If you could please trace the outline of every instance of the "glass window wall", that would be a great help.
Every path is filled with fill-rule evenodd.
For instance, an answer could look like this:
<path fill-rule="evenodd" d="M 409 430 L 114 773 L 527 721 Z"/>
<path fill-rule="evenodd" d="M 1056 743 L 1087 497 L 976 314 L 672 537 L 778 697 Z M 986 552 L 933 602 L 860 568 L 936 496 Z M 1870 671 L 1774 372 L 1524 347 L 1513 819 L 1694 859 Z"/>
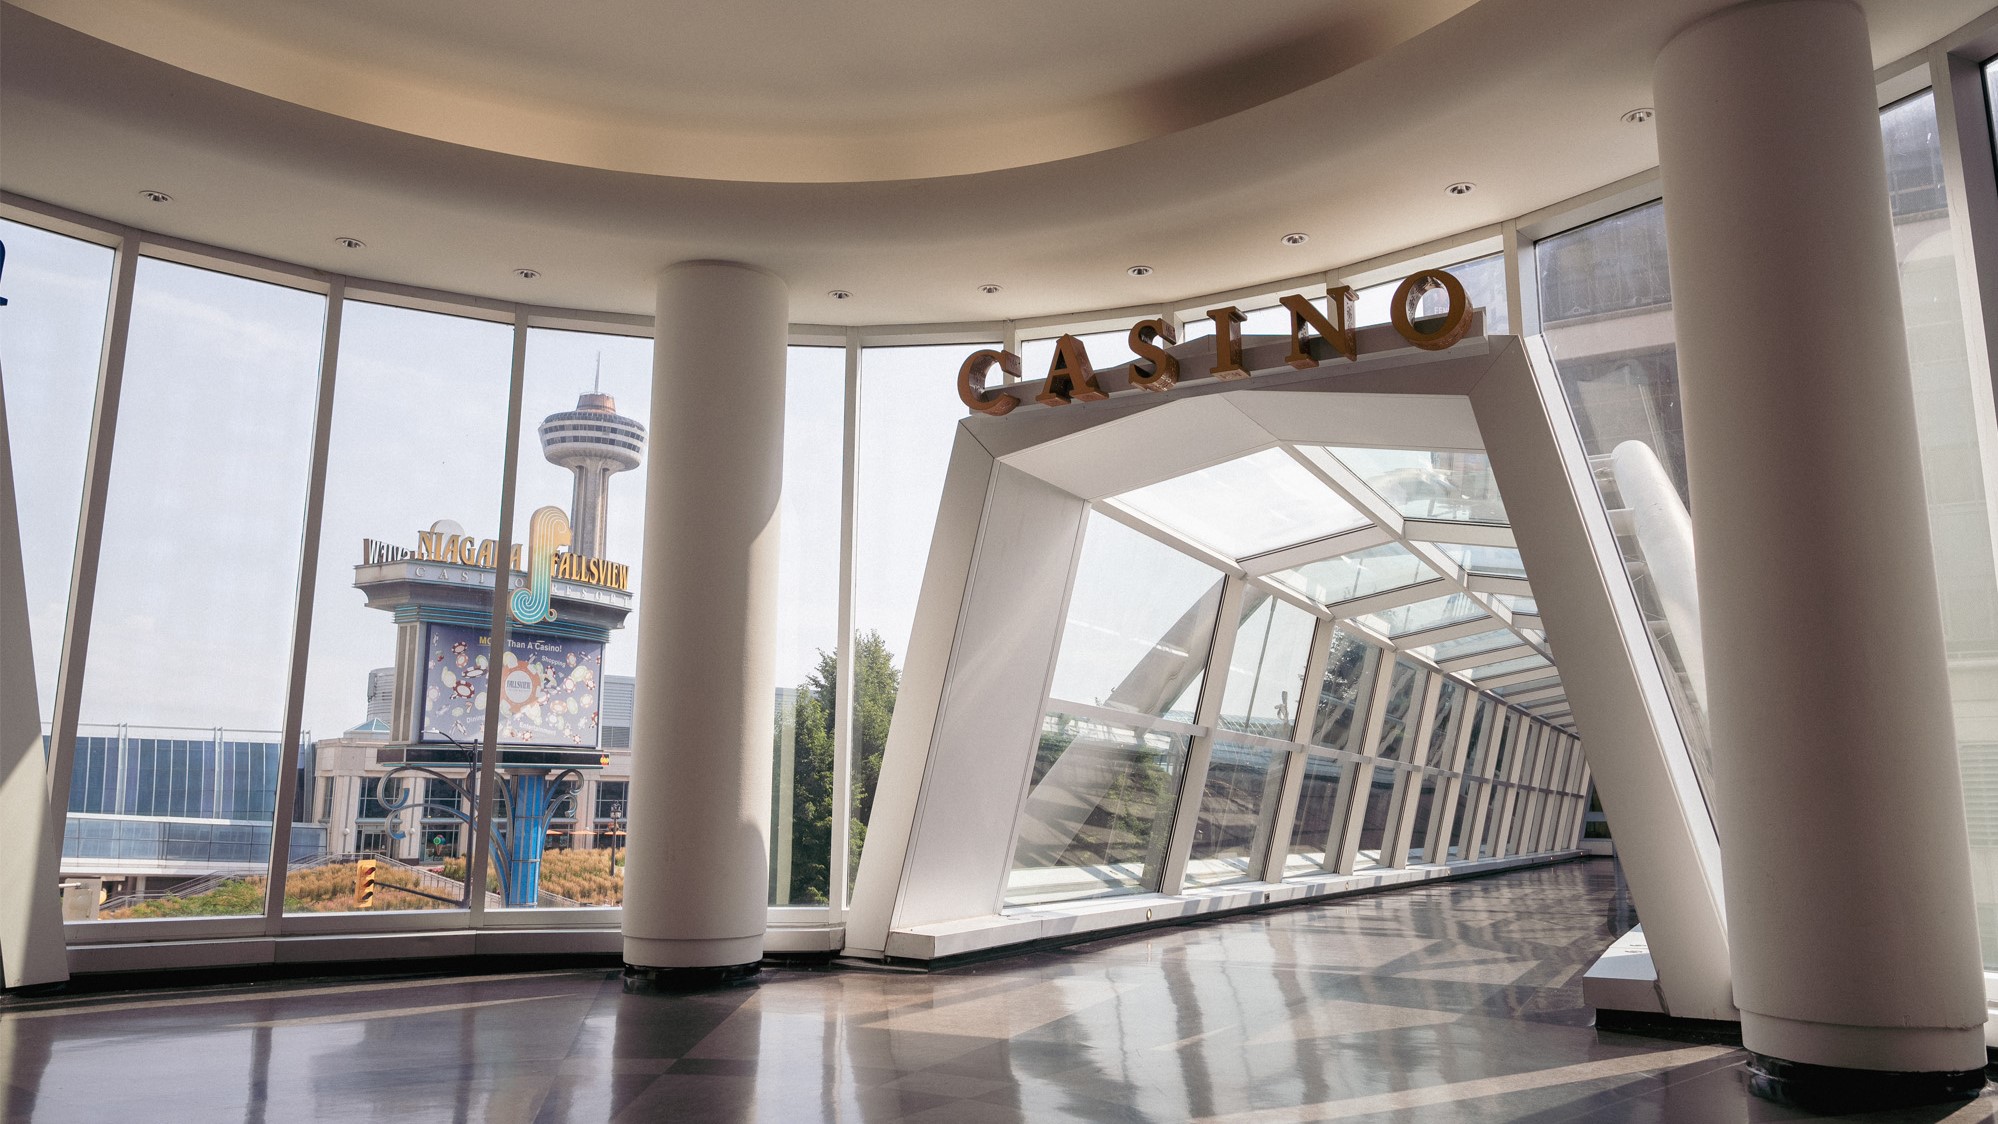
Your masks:
<path fill-rule="evenodd" d="M 34 561 L 25 567 L 29 634 L 34 654 L 33 676 L 45 737 L 53 714 L 64 625 L 66 620 L 84 474 L 114 255 L 107 247 L 0 219 L 0 244 L 6 251 L 6 307 L 0 310 L 0 368 L 5 370 L 6 411 L 22 556 Z"/>
<path fill-rule="evenodd" d="M 1285 878 L 1322 874 L 1331 869 L 1327 856 L 1328 842 L 1337 819 L 1338 800 L 1345 763 L 1338 759 L 1311 754 L 1302 759 L 1303 777 L 1283 871 Z"/>
<path fill-rule="evenodd" d="M 294 863 L 285 904 L 288 912 L 390 911 L 470 904 L 466 880 L 477 754 L 483 742 L 494 581 L 498 568 L 496 537 L 506 435 L 513 330 L 509 325 L 350 299 L 343 308 L 306 687 L 305 726 L 322 767 L 359 780 L 357 810 L 339 809 L 325 823 L 325 853 Z M 354 861 L 364 852 L 378 861 L 378 893 L 365 905 L 354 898 Z M 523 436 L 522 456 L 537 455 L 539 442 Z M 529 524 L 516 515 L 514 537 L 525 538 Z M 378 796 L 390 774 L 388 805 Z M 525 429 L 540 421 L 522 411 Z"/>
<path fill-rule="evenodd" d="M 1193 722 L 1222 593 L 1222 576 L 1212 569 L 1101 514 L 1089 515 L 1050 690 L 1054 699 L 1186 722 Z M 1134 572 L 1147 575 L 1142 584 L 1129 579 Z M 1267 701 L 1272 709 L 1278 698 L 1273 690 Z"/>
<path fill-rule="evenodd" d="M 1009 908 L 1136 892 L 1158 886 L 1189 743 L 1187 736 L 1051 711 L 1044 718 L 1004 900 Z"/>
<path fill-rule="evenodd" d="M 120 881 L 137 912 L 106 910 L 116 916 L 160 916 L 154 909 L 212 915 L 263 912 L 277 781 L 278 730 L 283 722 L 325 303 L 319 295 L 150 258 L 139 259 L 118 427 L 107 500 L 81 712 L 82 724 L 119 731 L 129 778 L 119 814 L 159 833 L 160 866 L 141 892 L 136 873 Z M 249 786 L 240 802 L 224 794 L 238 778 Z"/>
<path fill-rule="evenodd" d="M 1292 738 L 1316 617 L 1252 587 L 1244 592 L 1242 617 L 1237 629 L 1218 724 L 1227 729 L 1287 740 Z"/>
<path fill-rule="evenodd" d="M 1212 748 L 1184 878 L 1188 886 L 1206 886 L 1260 878 L 1262 859 L 1269 845 L 1269 833 L 1282 787 L 1283 768 L 1290 754 L 1273 752 L 1270 748 L 1217 741 Z"/>
<path fill-rule="evenodd" d="M 843 447 L 845 399 L 845 351 L 840 347 L 791 347 L 788 352 L 778 591 L 772 827 L 771 904 L 775 905 L 823 904 L 830 899 L 834 826 L 834 746 L 837 706 Z M 871 683 L 878 696 L 881 679 Z"/>
<path fill-rule="evenodd" d="M 276 807 L 291 623 L 307 477 L 325 300 L 312 293 L 142 257 L 81 732 L 67 852 L 120 848 L 218 868 L 190 913 L 256 912 L 276 815 L 294 815 L 287 913 L 353 910 L 354 858 L 368 853 L 385 868 L 371 911 L 462 907 L 471 900 L 467 855 L 475 839 L 492 839 L 487 906 L 616 905 L 628 784 L 650 374 L 647 339 L 538 327 L 525 332 L 511 558 L 497 544 L 513 325 L 400 307 L 360 289 L 345 305 L 326 476 L 304 694 L 296 808 Z M 1007 902 L 1029 904 L 1157 887 L 1169 847 L 1184 847 L 1188 885 L 1256 878 L 1269 852 L 1286 767 L 1304 770 L 1283 866 L 1338 867 L 1325 850 L 1342 799 L 1358 819 L 1359 845 L 1379 862 L 1391 813 L 1420 859 L 1453 717 L 1470 697 L 1456 681 L 1442 684 L 1430 737 L 1415 740 L 1421 670 L 1391 660 L 1378 762 L 1363 793 L 1341 796 L 1353 762 L 1305 752 L 1298 725 L 1315 617 L 1249 586 L 1223 684 L 1207 682 L 1222 581 L 1215 571 L 1109 518 L 1091 517 L 1036 753 Z M 849 435 L 845 348 L 791 349 L 773 735 L 772 904 L 836 900 L 833 741 L 842 708 L 852 717 L 850 869 L 863 839 L 961 405 L 951 376 L 973 343 L 864 349 Z M 72 435 L 16 425 L 17 447 L 55 442 L 34 458 L 74 464 L 73 480 L 52 472 L 46 554 L 68 557 L 111 251 L 6 223 L 17 272 L 70 304 L 5 339 L 11 409 L 76 419 Z M 1295 458 L 1333 452 L 1271 448 L 1118 497 L 1118 504 L 1201 547 L 1242 559 L 1367 526 L 1369 518 Z M 1505 517 L 1481 454 L 1342 448 L 1336 454 L 1399 511 L 1414 518 L 1497 523 Z M 1399 544 L 1298 565 L 1271 577 L 1326 605 L 1449 579 Z M 1352 755 L 1383 652 L 1336 628 L 1310 727 L 1314 747 Z M 550 509 L 568 527 L 551 582 L 553 614 L 511 621 L 504 652 L 492 655 L 491 606 L 503 573 L 520 582 Z M 202 571 L 165 526 L 184 516 L 133 479 L 188 481 L 206 524 L 237 556 Z M 1485 617 L 1479 598 L 1455 594 L 1386 610 L 1363 621 L 1397 638 Z M 493 824 L 478 824 L 472 783 L 490 705 L 499 716 L 500 796 Z M 1507 317 L 1497 256 L 1453 267 L 1498 332 Z M 209 686 L 174 691 L 156 659 L 162 619 Z M 1420 656 L 1449 661 L 1510 647 L 1511 633 L 1491 628 L 1425 646 Z M 60 617 L 33 620 L 46 709 Z M 1516 574 L 1506 548 L 1450 548 L 1476 573 Z M 1097 368 L 1126 361 L 1121 331 L 1087 334 Z M 1250 310 L 1245 335 L 1283 335 L 1289 314 L 1274 305 Z M 1193 738 L 1216 736 L 1200 783 L 1181 791 Z M 1203 685 L 1221 689 L 1212 731 L 1193 725 Z M 228 611 L 148 617 L 139 607 L 193 603 Z M 842 534 L 851 518 L 853 590 L 840 589 Z M 1190 800 L 1191 839 L 1169 838 L 1179 800 Z M 1045 366 L 1052 341 L 1027 341 L 1028 378 Z M 170 916 L 177 907 L 134 898 L 131 916 Z M 852 606 L 855 634 L 838 635 L 842 599 Z M 46 389 L 76 400 L 18 406 Z M 854 479 L 853 509 L 841 512 L 842 475 Z M 837 698 L 844 651 L 853 698 Z"/>
<path fill-rule="evenodd" d="M 1372 680 L 1381 657 L 1380 649 L 1361 641 L 1351 633 L 1335 627 L 1332 631 L 1327 663 L 1318 698 L 1312 733 L 1312 742 L 1327 749 L 1358 751 L 1358 738 L 1363 731 Z"/>

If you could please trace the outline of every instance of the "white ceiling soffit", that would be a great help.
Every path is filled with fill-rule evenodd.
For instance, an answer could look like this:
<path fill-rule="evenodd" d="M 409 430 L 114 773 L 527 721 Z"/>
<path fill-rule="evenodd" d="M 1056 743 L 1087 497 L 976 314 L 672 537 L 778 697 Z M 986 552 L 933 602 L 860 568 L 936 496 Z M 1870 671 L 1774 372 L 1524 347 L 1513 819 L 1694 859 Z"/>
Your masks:
<path fill-rule="evenodd" d="M 534 159 L 650 175 L 752 182 L 849 182 L 957 176 L 1037 164 L 1118 148 L 1214 121 L 1295 92 L 1382 55 L 1472 5 L 1473 0 L 1265 0 L 1218 13 L 1209 0 L 1000 0 L 923 8 L 794 0 L 742 0 L 712 5 L 603 0 L 584 6 L 524 0 L 346 0 L 337 4 L 259 0 L 15 0 L 20 7 L 136 53 L 285 102 L 411 135 Z"/>
<path fill-rule="evenodd" d="M 1036 0 L 923 8 L 753 0 L 728 5 L 403 3 L 395 0 L 30 0 L 0 9 L 0 97 L 7 107 L 0 189 L 143 229 L 339 273 L 537 305 L 648 313 L 662 266 L 695 257 L 749 261 L 786 279 L 793 322 L 850 325 L 992 321 L 1171 303 L 1318 273 L 1493 225 L 1656 166 L 1653 130 L 1618 120 L 1650 99 L 1651 62 L 1661 44 L 1717 0 L 1351 0 L 1214 6 L 1201 0 Z M 1972 19 L 1990 0 L 1866 0 L 1878 64 L 1904 56 Z M 143 188 L 174 195 L 167 206 L 144 201 Z M 1457 180 L 1478 185 L 1461 198 L 1443 192 Z"/>

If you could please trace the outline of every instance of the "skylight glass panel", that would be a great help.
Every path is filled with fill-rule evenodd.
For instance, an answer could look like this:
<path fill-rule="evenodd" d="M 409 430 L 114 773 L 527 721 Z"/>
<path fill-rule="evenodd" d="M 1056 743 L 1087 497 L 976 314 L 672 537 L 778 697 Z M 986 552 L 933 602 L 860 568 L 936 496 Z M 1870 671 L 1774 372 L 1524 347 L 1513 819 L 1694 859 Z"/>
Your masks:
<path fill-rule="evenodd" d="M 1437 547 L 1469 572 L 1494 576 L 1523 578 L 1527 576 L 1519 553 L 1515 548 L 1507 547 L 1438 543 Z"/>
<path fill-rule="evenodd" d="M 1338 459 L 1404 517 L 1495 524 L 1508 522 L 1486 454 L 1479 452 L 1378 449 L 1329 447 L 1319 450 Z"/>
<path fill-rule="evenodd" d="M 1280 449 L 1269 449 L 1116 496 L 1121 504 L 1168 529 L 1230 558 L 1240 558 L 1357 528 L 1370 520 Z"/>
<path fill-rule="evenodd" d="M 1560 681 L 1557 675 L 1550 674 L 1548 677 L 1498 688 L 1493 692 L 1503 698 L 1512 698 L 1558 685 Z"/>
<path fill-rule="evenodd" d="M 1361 623 L 1374 630 L 1395 637 L 1476 620 L 1486 615 L 1483 606 L 1466 594 L 1455 593 L 1390 609 L 1360 618 Z"/>
<path fill-rule="evenodd" d="M 1324 606 L 1379 593 L 1432 579 L 1439 576 L 1417 556 L 1398 544 L 1390 543 L 1311 563 L 1271 575 L 1275 579 Z"/>
<path fill-rule="evenodd" d="M 1499 650 L 1521 644 L 1521 638 L 1509 629 L 1499 628 L 1488 631 L 1424 646 L 1414 649 L 1416 653 L 1439 662 L 1453 660 Z"/>
<path fill-rule="evenodd" d="M 1539 616 L 1539 611 L 1536 598 L 1529 596 L 1502 594 L 1496 596 L 1498 601 L 1516 615 Z"/>
<path fill-rule="evenodd" d="M 1536 668 L 1551 666 L 1550 660 L 1538 655 L 1528 655 L 1472 669 L 1469 673 L 1473 680 L 1481 681 L 1487 679 Z"/>

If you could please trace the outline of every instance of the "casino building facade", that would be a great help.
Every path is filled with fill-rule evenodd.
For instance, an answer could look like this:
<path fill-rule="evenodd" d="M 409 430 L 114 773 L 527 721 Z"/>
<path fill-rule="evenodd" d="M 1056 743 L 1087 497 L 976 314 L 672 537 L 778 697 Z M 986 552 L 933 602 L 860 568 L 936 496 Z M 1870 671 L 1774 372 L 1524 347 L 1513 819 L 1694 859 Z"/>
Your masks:
<path fill-rule="evenodd" d="M 771 955 L 928 967 L 1193 919 L 1545 865 L 1613 850 L 1642 920 L 1587 970 L 1586 1000 L 1613 1018 L 1733 1023 L 1775 1086 L 1861 1080 L 1918 1098 L 1980 1089 L 1998 978 L 1998 324 L 1998 15 L 1979 0 L 1593 4 L 1580 0 L 1280 3 L 1233 15 L 1028 1 L 937 28 L 836 26 L 780 0 L 725 18 L 616 7 L 599 22 L 508 3 L 463 37 L 411 9 L 257 11 L 221 0 L 144 3 L 121 15 L 64 0 L 0 3 L 0 396 L 1 850 L 0 970 L 9 989 L 91 974 L 348 959 L 617 954 L 634 993 L 739 980 Z"/>

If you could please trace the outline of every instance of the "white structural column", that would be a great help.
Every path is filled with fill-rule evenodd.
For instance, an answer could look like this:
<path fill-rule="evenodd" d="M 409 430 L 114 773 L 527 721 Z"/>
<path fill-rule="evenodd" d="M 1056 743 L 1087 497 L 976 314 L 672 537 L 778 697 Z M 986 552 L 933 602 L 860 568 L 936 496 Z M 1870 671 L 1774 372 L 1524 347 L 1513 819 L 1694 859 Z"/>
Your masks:
<path fill-rule="evenodd" d="M 1869 1075 L 1875 1090 L 1906 1084 L 1911 1097 L 1982 1086 L 1985 1008 L 1961 796 L 1903 330 L 1868 35 L 1860 8 L 1843 0 L 1789 0 L 1728 8 L 1678 33 L 1657 58 L 1656 103 L 1692 497 L 1691 507 L 1735 999 L 1766 1081 L 1799 1088 Z"/>
<path fill-rule="evenodd" d="M 776 596 L 788 309 L 785 285 L 773 275 L 741 263 L 689 262 L 668 267 L 659 278 L 640 617 L 623 925 L 627 988 L 642 989 L 648 981 L 692 980 L 759 962 L 766 928 Z"/>

